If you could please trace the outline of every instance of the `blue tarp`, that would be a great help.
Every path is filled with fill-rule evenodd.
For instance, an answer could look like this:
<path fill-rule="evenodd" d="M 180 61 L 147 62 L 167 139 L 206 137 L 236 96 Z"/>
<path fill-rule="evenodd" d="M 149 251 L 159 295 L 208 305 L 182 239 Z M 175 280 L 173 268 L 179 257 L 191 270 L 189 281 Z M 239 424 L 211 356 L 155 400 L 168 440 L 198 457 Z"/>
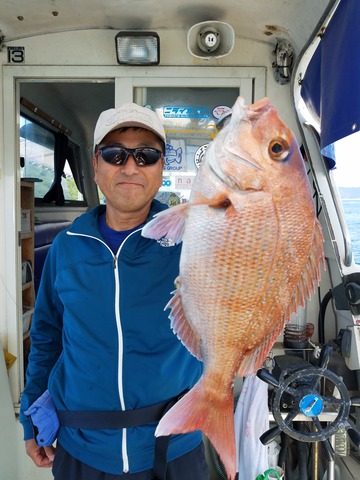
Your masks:
<path fill-rule="evenodd" d="M 306 70 L 301 86 L 301 95 L 310 111 L 319 118 L 321 127 L 320 144 L 322 153 L 328 157 L 332 157 L 333 145 L 336 141 L 360 130 L 360 0 L 341 0 Z M 330 161 L 329 168 L 333 166 Z"/>

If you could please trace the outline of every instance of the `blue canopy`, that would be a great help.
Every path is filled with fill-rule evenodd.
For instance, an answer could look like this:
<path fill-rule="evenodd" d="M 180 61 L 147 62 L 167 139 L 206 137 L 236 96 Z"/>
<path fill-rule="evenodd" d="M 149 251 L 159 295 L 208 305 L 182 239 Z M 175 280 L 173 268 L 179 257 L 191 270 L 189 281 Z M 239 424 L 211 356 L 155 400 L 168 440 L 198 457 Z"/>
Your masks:
<path fill-rule="evenodd" d="M 333 157 L 333 144 L 340 139 L 360 130 L 360 0 L 341 0 L 306 70 L 301 86 L 301 95 L 310 111 L 319 119 L 321 127 L 320 138 L 321 152 L 327 157 Z M 329 162 L 329 168 L 333 167 L 335 162 Z"/>

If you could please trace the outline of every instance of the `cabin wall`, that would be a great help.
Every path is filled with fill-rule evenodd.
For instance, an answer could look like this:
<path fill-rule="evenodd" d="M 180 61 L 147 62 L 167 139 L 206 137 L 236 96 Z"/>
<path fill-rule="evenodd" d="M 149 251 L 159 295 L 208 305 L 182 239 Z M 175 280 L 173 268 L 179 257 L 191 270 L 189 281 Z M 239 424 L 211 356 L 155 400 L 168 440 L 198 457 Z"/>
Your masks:
<path fill-rule="evenodd" d="M 274 79 L 272 69 L 272 63 L 275 59 L 273 52 L 276 45 L 276 37 L 267 37 L 269 41 L 257 42 L 236 36 L 234 48 L 230 54 L 218 59 L 214 58 L 209 60 L 196 58 L 190 54 L 187 48 L 187 31 L 166 29 L 157 31 L 160 37 L 160 66 L 210 66 L 214 67 L 214 77 L 219 67 L 228 66 L 262 66 L 267 68 L 266 94 L 281 113 L 285 122 L 296 132 L 297 128 L 293 110 L 289 108 L 291 98 L 289 85 L 279 85 Z M 89 65 L 108 66 L 116 66 L 123 70 L 128 67 L 117 65 L 115 50 L 115 40 L 116 30 L 85 30 L 50 34 L 9 42 L 7 46 L 25 46 L 25 65 L 59 65 L 74 66 L 74 76 L 76 76 L 76 67 Z M 0 53 L 0 58 L 6 64 L 6 49 Z M 142 67 L 138 67 L 140 72 Z"/>

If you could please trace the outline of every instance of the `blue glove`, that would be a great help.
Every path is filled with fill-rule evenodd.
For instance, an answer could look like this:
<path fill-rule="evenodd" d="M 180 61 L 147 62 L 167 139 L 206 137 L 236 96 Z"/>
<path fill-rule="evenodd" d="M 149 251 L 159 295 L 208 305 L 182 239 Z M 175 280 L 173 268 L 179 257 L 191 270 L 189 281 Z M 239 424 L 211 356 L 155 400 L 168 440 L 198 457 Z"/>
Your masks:
<path fill-rule="evenodd" d="M 52 445 L 56 438 L 59 427 L 59 421 L 57 415 L 55 406 L 48 390 L 46 390 L 24 413 L 25 415 L 30 416 L 36 434 L 35 438 L 38 445 L 41 446 L 48 446 Z"/>

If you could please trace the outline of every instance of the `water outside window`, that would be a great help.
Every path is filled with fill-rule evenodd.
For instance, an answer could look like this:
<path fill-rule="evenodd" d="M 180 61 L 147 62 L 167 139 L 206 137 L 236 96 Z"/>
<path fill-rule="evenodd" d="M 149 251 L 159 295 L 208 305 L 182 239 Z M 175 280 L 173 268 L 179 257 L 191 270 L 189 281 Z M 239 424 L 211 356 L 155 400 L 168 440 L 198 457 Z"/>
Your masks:
<path fill-rule="evenodd" d="M 355 133 L 340 140 L 335 143 L 335 148 L 336 166 L 332 173 L 340 194 L 341 199 L 346 221 L 348 227 L 352 245 L 352 251 L 356 263 L 360 265 L 360 171 L 358 158 L 360 147 L 360 133 Z"/>

